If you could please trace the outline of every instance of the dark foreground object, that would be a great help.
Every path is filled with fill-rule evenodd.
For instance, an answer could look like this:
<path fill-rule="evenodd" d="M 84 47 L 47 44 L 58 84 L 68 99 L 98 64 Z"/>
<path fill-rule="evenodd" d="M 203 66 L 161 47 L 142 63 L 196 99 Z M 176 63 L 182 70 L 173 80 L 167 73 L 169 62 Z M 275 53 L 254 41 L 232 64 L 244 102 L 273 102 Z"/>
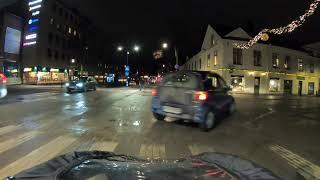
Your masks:
<path fill-rule="evenodd" d="M 249 161 L 241 159 L 239 157 L 230 155 L 215 153 L 206 153 L 185 159 L 164 161 L 160 160 L 151 161 L 147 161 L 128 156 L 118 155 L 112 153 L 95 151 L 96 152 L 77 152 L 70 154 L 60 156 L 36 167 L 21 173 L 13 177 L 9 177 L 6 179 L 92 179 L 102 179 L 111 180 L 115 179 L 119 180 L 128 179 L 207 179 L 223 180 L 248 179 L 270 180 L 279 179 L 271 172 Z"/>

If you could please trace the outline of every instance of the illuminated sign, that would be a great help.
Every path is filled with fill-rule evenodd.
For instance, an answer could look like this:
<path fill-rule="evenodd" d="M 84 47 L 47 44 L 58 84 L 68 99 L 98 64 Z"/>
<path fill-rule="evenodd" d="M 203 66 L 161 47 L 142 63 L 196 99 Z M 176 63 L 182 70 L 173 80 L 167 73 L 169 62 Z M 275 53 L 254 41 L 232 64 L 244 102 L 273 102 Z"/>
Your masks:
<path fill-rule="evenodd" d="M 50 69 L 50 72 L 59 72 L 59 69 L 55 69 L 54 68 Z"/>
<path fill-rule="evenodd" d="M 37 40 L 36 42 L 37 36 L 38 38 L 37 32 L 39 28 L 39 24 L 37 22 L 41 21 L 40 20 L 38 17 L 38 14 L 39 16 L 41 12 L 40 7 L 41 9 L 42 5 L 43 0 L 26 0 L 27 3 L 29 8 L 30 13 L 29 15 L 30 19 L 28 21 L 28 25 L 26 28 L 26 32 L 25 34 L 23 46 L 29 46 L 37 44 Z"/>
<path fill-rule="evenodd" d="M 37 18 L 35 19 L 30 19 L 28 22 L 29 26 L 30 25 L 39 21 L 39 19 Z"/>
<path fill-rule="evenodd" d="M 31 72 L 32 70 L 32 68 L 24 68 L 24 70 L 22 71 L 27 72 Z"/>
<path fill-rule="evenodd" d="M 27 29 L 30 31 L 35 31 L 39 28 L 36 26 L 32 26 Z"/>
<path fill-rule="evenodd" d="M 31 11 L 41 8 L 41 5 L 37 5 L 35 6 L 31 6 L 29 9 L 29 11 Z"/>
<path fill-rule="evenodd" d="M 32 13 L 32 16 L 36 16 L 40 14 L 40 11 L 36 11 Z"/>
<path fill-rule="evenodd" d="M 37 43 L 36 41 L 31 41 L 33 42 L 27 42 L 22 45 L 26 46 L 33 45 Z"/>
<path fill-rule="evenodd" d="M 37 38 L 37 34 L 31 34 L 29 35 L 28 35 L 24 38 L 27 40 L 33 39 Z"/>
<path fill-rule="evenodd" d="M 37 4 L 42 2 L 42 0 L 34 0 L 36 1 L 31 1 L 27 4 L 30 6 Z"/>

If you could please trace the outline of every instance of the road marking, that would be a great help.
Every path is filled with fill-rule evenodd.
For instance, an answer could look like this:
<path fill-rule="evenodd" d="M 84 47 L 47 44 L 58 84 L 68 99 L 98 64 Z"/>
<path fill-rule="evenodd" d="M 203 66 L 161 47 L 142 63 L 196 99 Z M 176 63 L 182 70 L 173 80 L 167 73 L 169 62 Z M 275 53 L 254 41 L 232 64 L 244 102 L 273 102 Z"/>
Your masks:
<path fill-rule="evenodd" d="M 17 130 L 21 128 L 21 126 L 16 126 L 11 125 L 7 126 L 0 128 L 0 135 L 2 135 L 13 131 Z"/>
<path fill-rule="evenodd" d="M 162 159 L 166 157 L 165 146 L 164 144 L 152 144 L 150 145 L 142 144 L 140 150 L 140 157 L 150 159 L 156 159 L 160 158 Z"/>
<path fill-rule="evenodd" d="M 298 169 L 298 172 L 307 179 L 320 179 L 320 167 L 315 164 L 292 152 L 281 146 L 277 145 L 270 145 L 269 147 L 271 151 L 272 151 L 277 154 L 289 162 L 287 163 L 296 169 Z"/>
<path fill-rule="evenodd" d="M 193 155 L 198 155 L 205 152 L 215 152 L 215 149 L 211 146 L 198 145 L 194 144 L 195 145 L 189 145 L 188 147 L 192 154 Z"/>
<path fill-rule="evenodd" d="M 16 137 L 13 137 L 13 138 L 3 142 L 0 142 L 0 153 L 2 153 L 19 145 L 35 137 L 38 133 L 39 132 L 31 131 Z"/>
<path fill-rule="evenodd" d="M 103 141 L 101 142 L 97 142 L 92 145 L 90 149 L 90 151 L 103 151 L 114 152 L 115 148 L 117 147 L 118 143 L 114 142 Z"/>
<path fill-rule="evenodd" d="M 9 175 L 13 175 L 42 163 L 51 159 L 57 156 L 62 150 L 76 141 L 76 139 L 69 136 L 60 136 L 44 145 L 37 149 L 36 149 L 23 157 L 5 167 L 0 170 L 0 177 L 5 177 Z"/>

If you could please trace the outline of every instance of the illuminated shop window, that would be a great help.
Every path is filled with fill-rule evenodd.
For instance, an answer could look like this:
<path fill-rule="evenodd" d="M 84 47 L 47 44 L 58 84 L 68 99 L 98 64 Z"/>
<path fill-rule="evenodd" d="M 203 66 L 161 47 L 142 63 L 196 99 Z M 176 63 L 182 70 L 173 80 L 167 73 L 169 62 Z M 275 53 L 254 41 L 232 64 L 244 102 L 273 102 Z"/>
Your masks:
<path fill-rule="evenodd" d="M 269 86 L 269 91 L 272 92 L 279 92 L 280 90 L 280 83 L 279 79 L 270 79 Z"/>

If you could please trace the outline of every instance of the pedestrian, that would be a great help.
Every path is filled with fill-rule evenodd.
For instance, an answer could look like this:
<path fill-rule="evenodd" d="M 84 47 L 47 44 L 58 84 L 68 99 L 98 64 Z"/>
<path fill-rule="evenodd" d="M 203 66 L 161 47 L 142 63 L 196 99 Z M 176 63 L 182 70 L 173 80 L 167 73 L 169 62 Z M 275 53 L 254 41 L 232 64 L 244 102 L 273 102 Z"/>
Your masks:
<path fill-rule="evenodd" d="M 139 87 L 140 91 L 142 91 L 144 87 L 142 86 L 144 86 L 144 82 L 142 78 L 140 78 L 139 83 Z"/>

